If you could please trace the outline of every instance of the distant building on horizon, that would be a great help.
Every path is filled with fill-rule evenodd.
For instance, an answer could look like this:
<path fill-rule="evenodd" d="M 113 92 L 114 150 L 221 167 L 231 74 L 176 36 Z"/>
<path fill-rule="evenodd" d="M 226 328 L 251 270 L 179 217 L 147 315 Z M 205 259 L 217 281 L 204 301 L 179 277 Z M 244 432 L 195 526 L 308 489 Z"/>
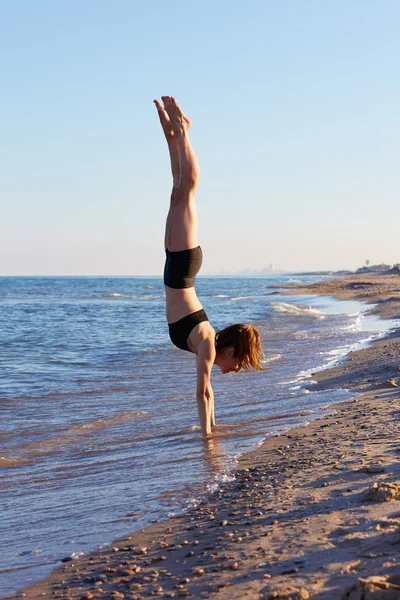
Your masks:
<path fill-rule="evenodd" d="M 284 273 L 284 271 L 275 269 L 275 264 L 271 263 L 264 268 L 258 269 L 246 268 L 240 271 L 228 271 L 224 269 L 219 271 L 212 273 L 212 275 L 217 276 L 232 276 L 255 277 L 260 277 L 267 276 Z"/>
<path fill-rule="evenodd" d="M 367 273 L 387 273 L 393 270 L 398 266 L 396 265 L 390 266 L 390 265 L 383 263 L 382 264 L 376 265 L 369 265 L 358 268 L 358 269 L 354 272 L 358 274 Z"/>

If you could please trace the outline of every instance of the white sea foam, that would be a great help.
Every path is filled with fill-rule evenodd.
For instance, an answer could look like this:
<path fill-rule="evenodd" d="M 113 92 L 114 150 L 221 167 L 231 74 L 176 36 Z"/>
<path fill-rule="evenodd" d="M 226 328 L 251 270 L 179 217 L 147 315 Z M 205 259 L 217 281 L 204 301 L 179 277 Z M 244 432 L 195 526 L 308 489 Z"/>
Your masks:
<path fill-rule="evenodd" d="M 221 473 L 218 477 L 218 481 L 221 483 L 225 483 L 230 482 L 235 480 L 235 476 L 231 473 L 229 473 L 223 472 L 225 473 Z"/>
<path fill-rule="evenodd" d="M 87 553 L 83 552 L 72 552 L 70 556 L 71 559 L 77 559 L 85 555 Z"/>
<path fill-rule="evenodd" d="M 185 505 L 186 510 L 190 510 L 196 508 L 201 502 L 202 501 L 198 498 L 194 497 L 187 499 Z"/>
<path fill-rule="evenodd" d="M 212 481 L 206 484 L 206 491 L 212 494 L 219 490 L 222 484 L 231 482 L 235 480 L 235 476 L 232 471 L 235 467 L 238 459 L 241 454 L 240 453 L 231 458 L 231 464 L 227 465 L 229 470 L 224 472 L 218 473 L 215 477 L 214 481 Z"/>
<path fill-rule="evenodd" d="M 119 298 L 135 300 L 153 300 L 158 299 L 165 298 L 165 295 L 159 295 L 155 296 L 149 295 L 131 295 L 121 294 L 116 292 L 105 295 L 101 297 L 106 298 Z"/>
<path fill-rule="evenodd" d="M 277 354 L 270 357 L 266 358 L 260 361 L 264 364 L 269 364 L 267 363 L 273 362 L 280 359 L 282 356 L 281 354 Z"/>
<path fill-rule="evenodd" d="M 361 315 L 358 315 L 354 322 L 349 325 L 340 328 L 344 331 L 361 331 L 362 329 L 362 320 Z"/>
<path fill-rule="evenodd" d="M 320 319 L 324 319 L 325 317 L 321 310 L 308 307 L 309 308 L 304 308 L 294 305 L 288 303 L 280 302 L 274 302 L 270 304 L 275 312 L 283 312 L 288 313 L 294 315 L 310 315 L 315 316 Z"/>
<path fill-rule="evenodd" d="M 329 357 L 327 361 L 316 367 L 305 370 L 299 372 L 296 379 L 292 383 L 297 383 L 309 378 L 314 373 L 334 367 L 341 363 L 349 354 L 349 353 L 358 349 L 363 345 L 377 338 L 375 334 L 355 343 L 346 345 L 332 350 L 320 353 L 321 355 Z M 308 385 L 311 382 L 307 382 Z"/>
<path fill-rule="evenodd" d="M 220 487 L 218 483 L 214 482 L 207 484 L 206 487 L 207 492 L 211 493 L 211 494 L 217 491 L 219 488 Z"/>
<path fill-rule="evenodd" d="M 237 301 L 250 299 L 253 297 L 251 296 L 241 296 L 237 297 L 231 298 L 231 301 Z"/>

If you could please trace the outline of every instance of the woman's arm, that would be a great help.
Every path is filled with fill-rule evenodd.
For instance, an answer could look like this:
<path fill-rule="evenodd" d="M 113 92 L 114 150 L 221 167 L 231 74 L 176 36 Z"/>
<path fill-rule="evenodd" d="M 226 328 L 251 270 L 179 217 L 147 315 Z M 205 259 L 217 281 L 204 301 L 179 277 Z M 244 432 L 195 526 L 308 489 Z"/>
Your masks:
<path fill-rule="evenodd" d="M 212 392 L 211 411 L 211 426 L 213 429 L 216 425 L 215 419 L 214 404 L 214 394 L 210 384 L 211 393 Z"/>
<path fill-rule="evenodd" d="M 197 382 L 196 397 L 200 424 L 203 436 L 209 436 L 212 432 L 212 427 L 215 423 L 214 412 L 214 396 L 210 381 L 211 375 L 211 371 L 215 358 L 215 348 L 213 340 L 206 339 L 200 343 L 198 350 L 197 361 Z"/>

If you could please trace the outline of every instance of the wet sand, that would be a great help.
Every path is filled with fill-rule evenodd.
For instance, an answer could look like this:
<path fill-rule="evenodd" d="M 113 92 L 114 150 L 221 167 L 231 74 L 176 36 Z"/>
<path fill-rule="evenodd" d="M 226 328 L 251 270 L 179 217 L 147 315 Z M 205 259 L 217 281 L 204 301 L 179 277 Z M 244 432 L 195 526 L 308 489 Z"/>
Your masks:
<path fill-rule="evenodd" d="M 313 284 L 304 287 L 300 286 L 286 286 L 287 293 L 303 294 L 330 295 L 343 300 L 357 300 L 377 305 L 371 309 L 371 314 L 378 314 L 383 318 L 387 319 L 394 318 L 400 318 L 400 275 L 378 275 L 366 274 L 364 275 L 353 275 L 341 278 L 332 278 Z"/>
<path fill-rule="evenodd" d="M 182 597 L 232 599 L 291 598 L 349 599 L 353 600 L 365 598 L 391 600 L 400 597 L 400 396 L 400 329 L 365 349 L 351 353 L 343 365 L 315 374 L 312 389 L 342 387 L 354 391 L 354 399 L 333 406 L 331 415 L 267 440 L 260 448 L 242 458 L 234 480 L 196 509 L 118 540 L 111 546 L 76 560 L 63 563 L 47 578 L 13 597 L 37 598 L 47 596 L 68 600 L 100 598 L 129 599 Z M 302 288 L 288 289 L 288 293 L 305 293 L 329 295 L 345 299 L 356 299 L 375 304 L 372 310 L 385 318 L 400 318 L 400 276 L 349 276 Z"/>

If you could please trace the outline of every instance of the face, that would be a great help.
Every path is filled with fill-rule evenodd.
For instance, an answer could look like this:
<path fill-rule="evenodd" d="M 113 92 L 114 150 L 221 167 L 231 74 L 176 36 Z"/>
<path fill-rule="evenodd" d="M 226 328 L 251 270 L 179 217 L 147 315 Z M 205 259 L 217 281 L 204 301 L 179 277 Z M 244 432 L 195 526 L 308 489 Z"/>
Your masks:
<path fill-rule="evenodd" d="M 222 373 L 226 374 L 230 372 L 240 372 L 240 367 L 238 359 L 234 355 L 234 348 L 226 348 L 223 352 L 219 358 L 218 365 Z"/>

